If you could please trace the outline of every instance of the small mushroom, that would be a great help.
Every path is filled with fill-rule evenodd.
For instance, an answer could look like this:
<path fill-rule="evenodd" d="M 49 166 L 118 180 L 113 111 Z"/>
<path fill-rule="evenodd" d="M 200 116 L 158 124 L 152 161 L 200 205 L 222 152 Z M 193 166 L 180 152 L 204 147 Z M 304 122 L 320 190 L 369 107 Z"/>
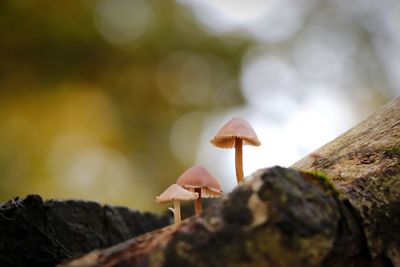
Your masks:
<path fill-rule="evenodd" d="M 227 122 L 218 132 L 214 138 L 210 141 L 214 146 L 222 148 L 231 148 L 235 147 L 235 162 L 237 182 L 239 183 L 244 180 L 243 169 L 242 150 L 242 146 L 245 145 L 260 146 L 261 144 L 255 132 L 251 126 L 248 122 L 240 118 L 236 117 Z"/>
<path fill-rule="evenodd" d="M 161 195 L 156 197 L 156 202 L 159 203 L 163 203 L 173 201 L 174 205 L 173 213 L 174 215 L 174 220 L 176 224 L 181 222 L 180 200 L 181 201 L 188 201 L 198 199 L 199 195 L 198 193 L 195 193 L 187 190 L 176 184 L 173 184 L 167 188 Z"/>
<path fill-rule="evenodd" d="M 198 193 L 198 197 L 195 201 L 195 211 L 196 215 L 200 214 L 202 210 L 202 198 L 218 198 L 222 196 L 222 191 L 221 186 L 219 182 L 216 177 L 211 174 L 208 170 L 203 167 L 199 165 L 195 165 L 185 171 L 178 179 L 176 183 L 184 188 L 193 192 Z"/>

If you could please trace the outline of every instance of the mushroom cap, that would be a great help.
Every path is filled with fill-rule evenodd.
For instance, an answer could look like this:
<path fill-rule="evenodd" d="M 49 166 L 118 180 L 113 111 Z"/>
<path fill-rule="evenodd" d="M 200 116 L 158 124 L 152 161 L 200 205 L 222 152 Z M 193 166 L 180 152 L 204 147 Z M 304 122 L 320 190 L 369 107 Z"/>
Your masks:
<path fill-rule="evenodd" d="M 198 193 L 195 193 L 185 189 L 180 186 L 176 184 L 173 184 L 167 188 L 162 194 L 156 197 L 156 201 L 157 203 L 161 203 L 173 201 L 175 200 L 184 201 L 194 200 L 198 198 Z"/>
<path fill-rule="evenodd" d="M 244 145 L 260 146 L 261 144 L 254 130 L 251 126 L 246 120 L 239 118 L 235 117 L 226 123 L 218 132 L 214 138 L 210 141 L 214 146 L 222 148 L 234 148 L 236 139 L 241 139 Z"/>
<path fill-rule="evenodd" d="M 208 170 L 203 167 L 199 165 L 195 165 L 185 171 L 178 179 L 176 183 L 184 188 L 193 192 L 197 188 L 201 188 L 201 198 L 216 198 L 222 196 L 222 191 L 221 186 L 219 182 L 216 177 L 211 174 Z"/>

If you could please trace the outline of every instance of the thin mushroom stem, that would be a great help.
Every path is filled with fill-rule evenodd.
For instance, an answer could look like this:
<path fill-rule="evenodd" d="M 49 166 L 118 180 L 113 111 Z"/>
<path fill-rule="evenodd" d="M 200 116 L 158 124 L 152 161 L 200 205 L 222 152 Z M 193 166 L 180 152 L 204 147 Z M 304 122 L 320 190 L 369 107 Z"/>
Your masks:
<path fill-rule="evenodd" d="M 202 211 L 202 207 L 201 192 L 201 188 L 195 188 L 194 192 L 198 193 L 198 197 L 195 201 L 195 214 L 199 216 Z"/>
<path fill-rule="evenodd" d="M 235 158 L 236 176 L 238 185 L 241 181 L 245 180 L 244 179 L 243 169 L 242 150 L 242 140 L 238 138 L 236 138 L 235 143 Z"/>
<path fill-rule="evenodd" d="M 179 200 L 175 200 L 173 201 L 174 203 L 174 218 L 175 224 L 177 224 L 181 222 L 181 217 L 180 202 Z"/>

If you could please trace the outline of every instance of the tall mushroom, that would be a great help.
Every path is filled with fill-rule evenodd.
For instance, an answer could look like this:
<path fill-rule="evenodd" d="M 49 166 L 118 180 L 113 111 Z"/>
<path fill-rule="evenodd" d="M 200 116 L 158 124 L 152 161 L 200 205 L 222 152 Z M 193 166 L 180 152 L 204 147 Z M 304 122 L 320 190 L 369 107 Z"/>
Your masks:
<path fill-rule="evenodd" d="M 217 178 L 212 175 L 208 170 L 203 167 L 199 165 L 195 165 L 188 169 L 180 176 L 176 182 L 179 185 L 193 192 L 198 193 L 198 197 L 195 201 L 195 211 L 196 215 L 200 214 L 202 210 L 202 198 L 217 198 L 222 196 L 222 191 L 221 186 Z"/>
<path fill-rule="evenodd" d="M 214 146 L 222 148 L 235 148 L 235 164 L 236 170 L 237 184 L 244 180 L 243 169 L 242 150 L 242 146 L 245 145 L 260 146 L 261 144 L 255 132 L 251 126 L 248 122 L 240 118 L 236 117 L 227 122 L 218 132 L 214 138 L 210 141 Z"/>
<path fill-rule="evenodd" d="M 198 193 L 195 193 L 187 190 L 176 184 L 173 184 L 167 188 L 161 195 L 156 197 L 156 202 L 159 203 L 163 203 L 173 201 L 174 205 L 173 214 L 174 212 L 174 220 L 176 224 L 181 222 L 180 200 L 181 201 L 186 201 L 198 199 L 199 195 Z"/>

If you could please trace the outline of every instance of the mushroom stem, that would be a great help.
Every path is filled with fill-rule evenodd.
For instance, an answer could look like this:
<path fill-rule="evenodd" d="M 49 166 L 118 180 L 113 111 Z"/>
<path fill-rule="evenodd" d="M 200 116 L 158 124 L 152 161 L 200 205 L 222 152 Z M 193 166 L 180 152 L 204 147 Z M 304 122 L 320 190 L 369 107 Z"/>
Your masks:
<path fill-rule="evenodd" d="M 238 185 L 241 181 L 245 180 L 244 179 L 243 169 L 242 150 L 242 140 L 238 138 L 236 138 L 235 143 L 235 158 L 236 176 Z"/>
<path fill-rule="evenodd" d="M 198 193 L 198 197 L 199 198 L 195 199 L 195 214 L 199 216 L 202 211 L 202 207 L 201 192 L 201 188 L 195 188 L 194 192 Z"/>
<path fill-rule="evenodd" d="M 172 201 L 174 202 L 174 218 L 175 224 L 177 224 L 181 222 L 181 215 L 180 206 L 180 202 L 181 201 L 177 200 Z"/>

